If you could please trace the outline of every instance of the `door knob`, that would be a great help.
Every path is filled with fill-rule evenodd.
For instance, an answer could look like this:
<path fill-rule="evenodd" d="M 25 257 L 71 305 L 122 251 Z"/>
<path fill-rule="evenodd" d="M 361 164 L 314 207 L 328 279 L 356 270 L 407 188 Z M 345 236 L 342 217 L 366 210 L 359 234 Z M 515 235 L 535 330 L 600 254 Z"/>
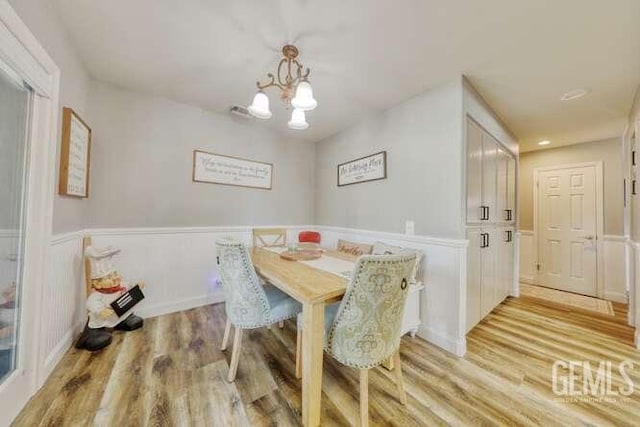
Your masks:
<path fill-rule="evenodd" d="M 588 235 L 583 237 L 585 238 L 583 239 L 590 240 L 594 240 L 595 237 L 592 235 Z"/>

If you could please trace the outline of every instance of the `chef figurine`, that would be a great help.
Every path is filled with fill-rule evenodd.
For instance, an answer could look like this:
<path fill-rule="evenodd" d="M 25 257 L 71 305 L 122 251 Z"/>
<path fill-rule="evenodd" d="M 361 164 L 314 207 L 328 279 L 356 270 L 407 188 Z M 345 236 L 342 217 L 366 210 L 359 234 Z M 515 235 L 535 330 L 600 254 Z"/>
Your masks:
<path fill-rule="evenodd" d="M 119 317 L 110 304 L 136 285 L 130 286 L 123 282 L 112 262 L 112 257 L 121 251 L 118 249 L 110 247 L 102 249 L 90 246 L 85 249 L 85 255 L 91 264 L 91 292 L 87 299 L 87 307 L 89 319 L 84 331 L 76 344 L 76 348 L 85 348 L 91 351 L 98 350 L 107 346 L 111 343 L 111 333 L 105 328 L 113 328 L 117 330 L 132 331 L 143 326 L 143 319 L 133 314 L 131 308 Z M 145 285 L 138 283 L 141 288 Z"/>

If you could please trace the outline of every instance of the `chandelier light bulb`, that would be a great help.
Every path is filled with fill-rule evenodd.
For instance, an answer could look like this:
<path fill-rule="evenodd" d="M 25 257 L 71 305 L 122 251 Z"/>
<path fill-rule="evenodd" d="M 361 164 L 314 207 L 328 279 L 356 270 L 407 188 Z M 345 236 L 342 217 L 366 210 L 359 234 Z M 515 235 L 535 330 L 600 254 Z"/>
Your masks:
<path fill-rule="evenodd" d="M 267 119 L 271 118 L 272 114 L 269 108 L 269 100 L 266 94 L 261 90 L 256 93 L 252 105 L 247 108 L 250 114 L 257 118 L 262 119 Z"/>
<path fill-rule="evenodd" d="M 309 82 L 303 79 L 297 86 L 295 96 L 291 101 L 291 105 L 296 109 L 299 109 L 305 111 L 311 111 L 317 107 L 317 101 L 313 97 L 313 91 L 311 86 Z"/>
<path fill-rule="evenodd" d="M 292 113 L 291 119 L 288 123 L 288 128 L 296 130 L 305 130 L 310 126 L 306 120 L 305 113 L 302 109 L 295 108 Z"/>
<path fill-rule="evenodd" d="M 263 90 L 272 87 L 280 89 L 280 97 L 284 104 L 293 107 L 291 119 L 288 123 L 288 128 L 299 130 L 307 129 L 309 125 L 306 121 L 305 112 L 317 108 L 317 102 L 313 96 L 313 90 L 308 80 L 310 69 L 303 66 L 299 59 L 299 51 L 297 47 L 288 43 L 282 47 L 282 57 L 277 68 L 277 73 L 267 73 L 268 81 L 262 83 L 258 80 L 256 84 L 259 91 L 255 96 L 252 105 L 248 107 L 249 113 L 257 118 L 268 119 L 273 115 L 269 109 L 269 101 Z"/>

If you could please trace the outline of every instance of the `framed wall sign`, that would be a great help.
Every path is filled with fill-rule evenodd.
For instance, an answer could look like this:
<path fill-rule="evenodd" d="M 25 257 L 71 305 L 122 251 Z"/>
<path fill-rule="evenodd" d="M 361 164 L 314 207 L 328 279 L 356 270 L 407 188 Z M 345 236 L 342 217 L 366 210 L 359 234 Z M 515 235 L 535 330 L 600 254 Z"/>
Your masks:
<path fill-rule="evenodd" d="M 386 166 L 386 151 L 382 151 L 371 155 L 337 165 L 337 178 L 338 186 L 343 186 L 365 182 L 386 179 L 387 175 Z"/>
<path fill-rule="evenodd" d="M 89 179 L 91 136 L 91 129 L 71 108 L 65 107 L 63 111 L 62 136 L 59 179 L 59 194 L 75 197 L 84 198 L 88 197 L 89 191 Z"/>
<path fill-rule="evenodd" d="M 234 157 L 221 155 L 198 150 L 194 150 L 193 159 L 193 171 L 192 180 L 196 182 L 220 184 L 272 190 L 272 174 L 273 166 L 272 164 Z"/>

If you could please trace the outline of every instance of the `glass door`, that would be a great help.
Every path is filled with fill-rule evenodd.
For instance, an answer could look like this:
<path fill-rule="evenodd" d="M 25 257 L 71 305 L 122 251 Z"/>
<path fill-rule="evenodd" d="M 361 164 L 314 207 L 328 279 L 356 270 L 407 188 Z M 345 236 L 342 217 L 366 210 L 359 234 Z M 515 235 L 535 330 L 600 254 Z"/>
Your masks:
<path fill-rule="evenodd" d="M 28 149 L 27 136 L 32 90 L 0 63 L 0 386 L 18 367 L 19 354 L 20 320 L 23 249 L 24 245 L 25 215 L 27 156 Z"/>

